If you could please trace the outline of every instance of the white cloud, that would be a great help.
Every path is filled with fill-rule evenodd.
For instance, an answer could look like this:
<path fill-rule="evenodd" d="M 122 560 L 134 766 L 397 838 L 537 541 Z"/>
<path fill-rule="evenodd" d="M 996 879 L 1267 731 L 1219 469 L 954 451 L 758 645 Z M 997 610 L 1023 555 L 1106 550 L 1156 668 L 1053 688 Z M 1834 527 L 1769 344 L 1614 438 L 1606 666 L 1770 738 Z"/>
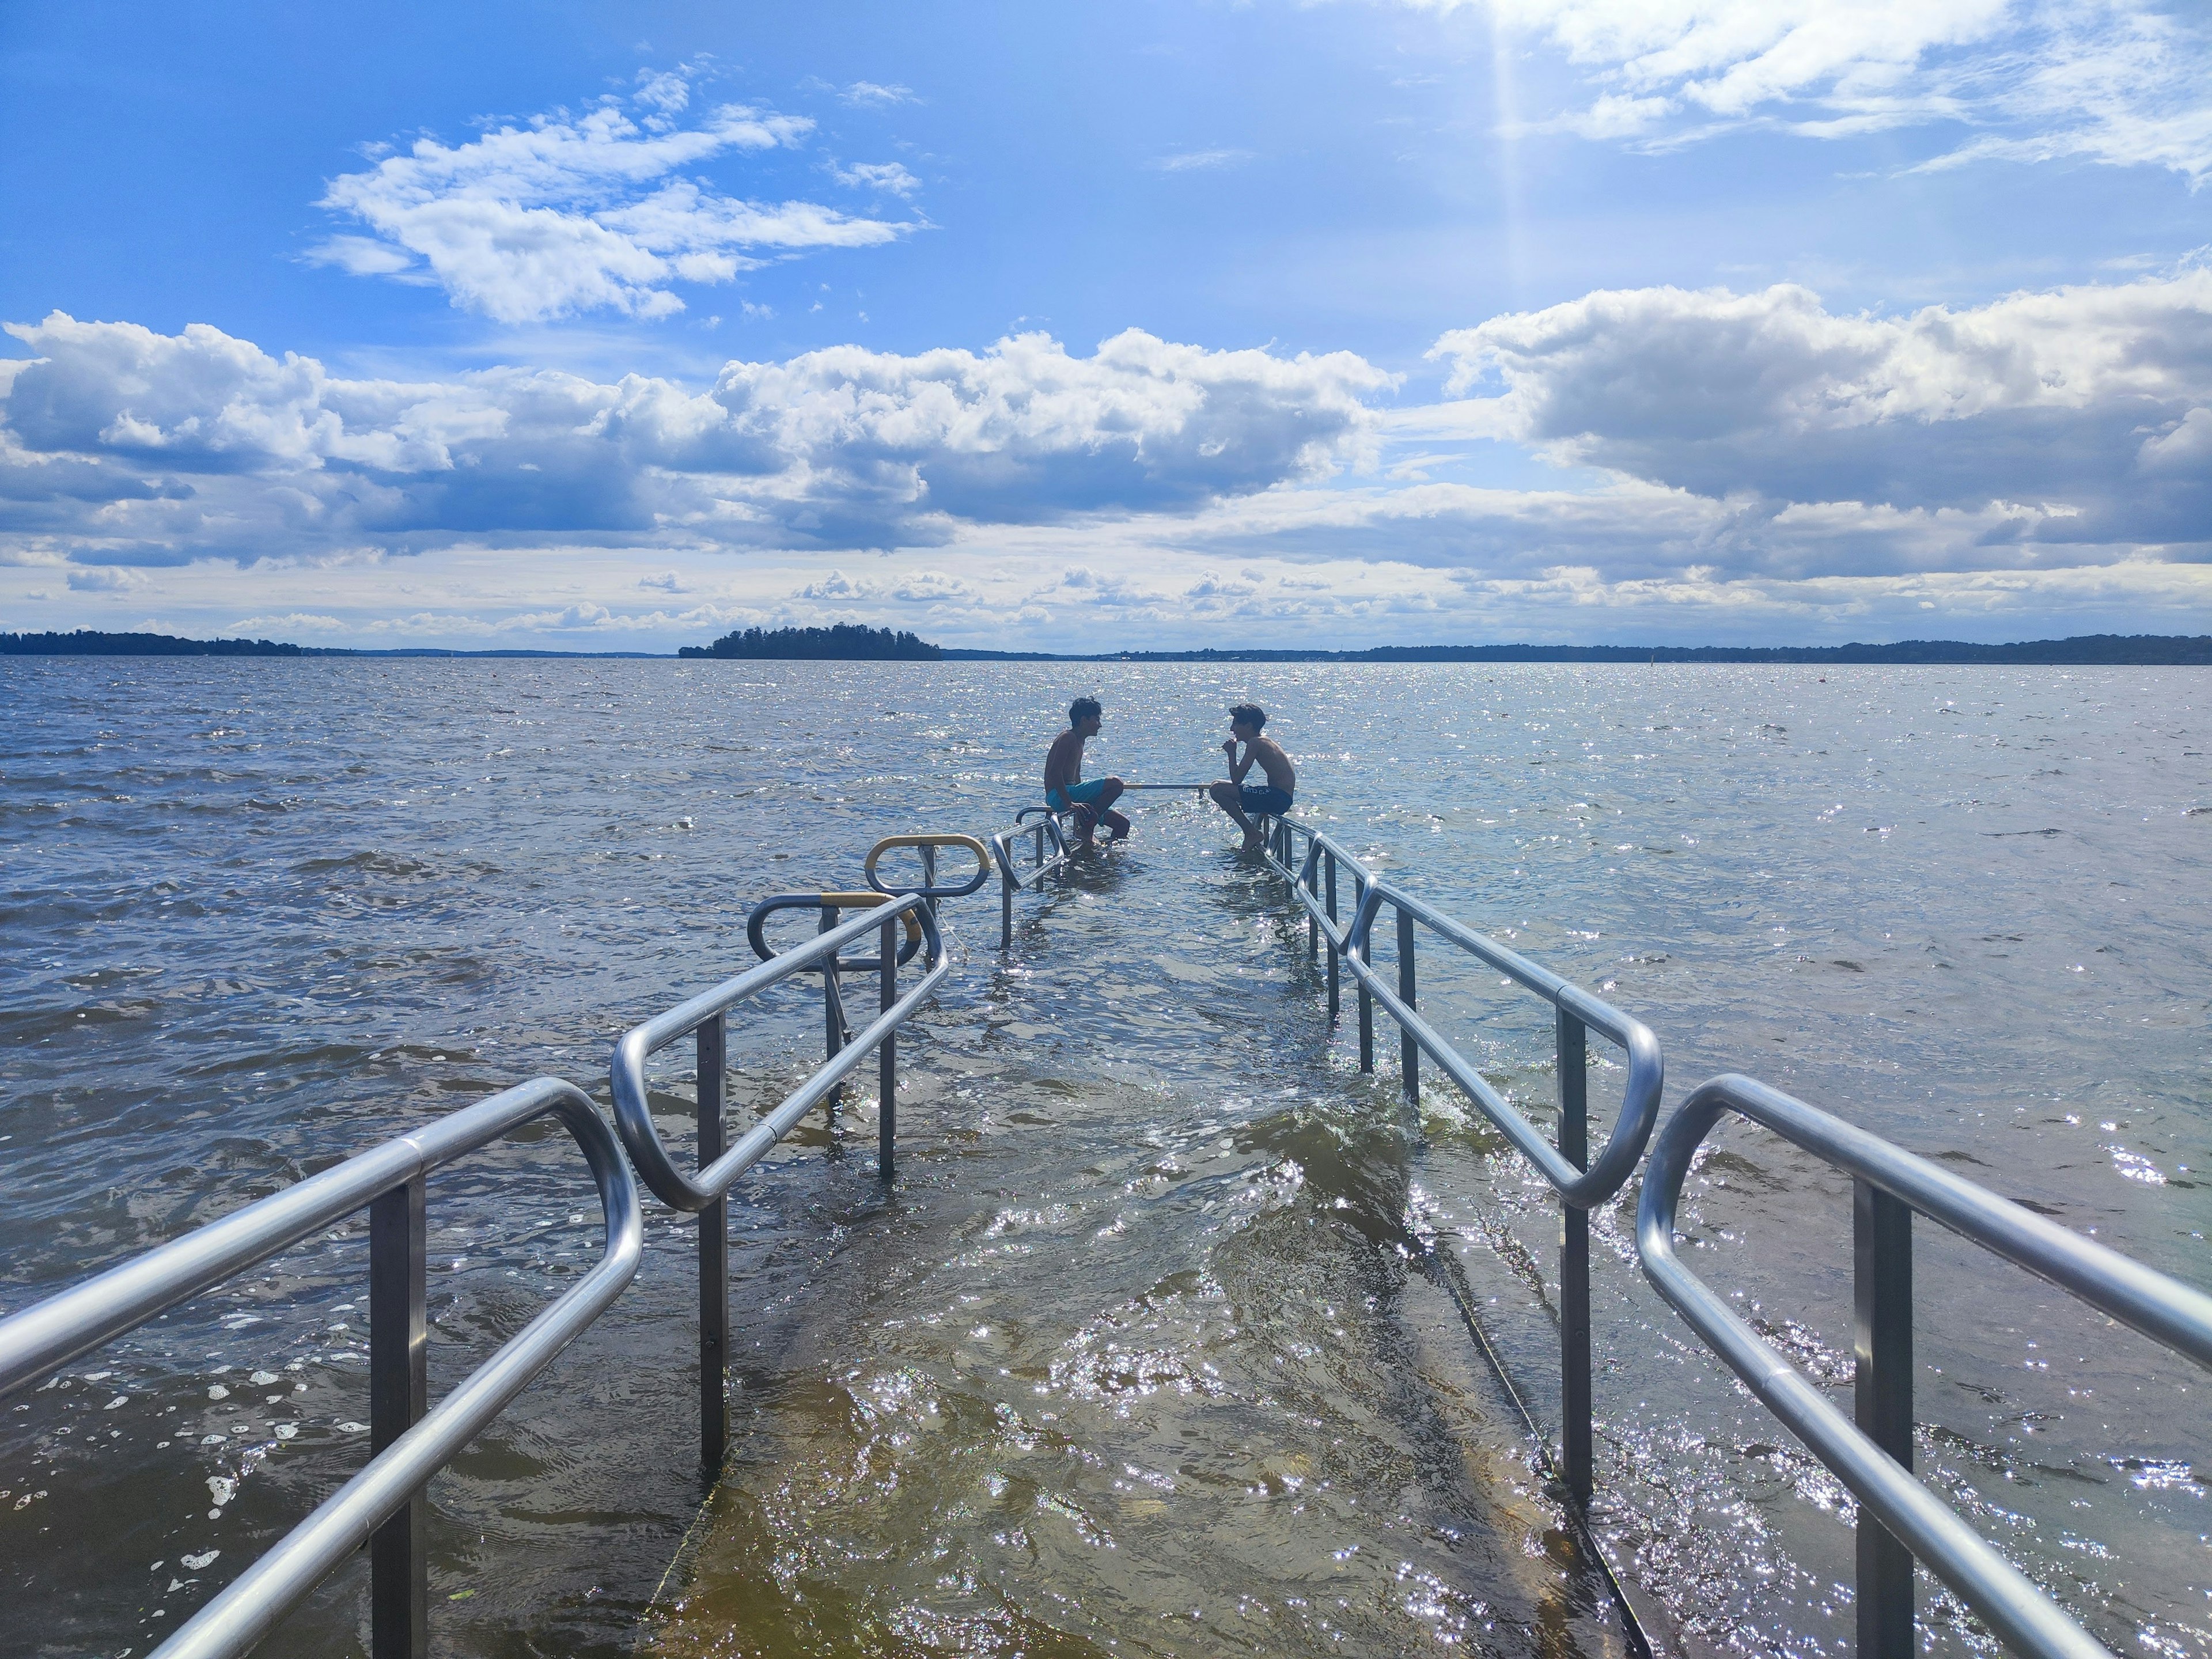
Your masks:
<path fill-rule="evenodd" d="M 883 84 L 863 80 L 854 82 L 847 86 L 841 95 L 847 103 L 861 107 L 886 107 L 905 102 L 915 101 L 915 96 L 909 88 L 896 83 Z"/>
<path fill-rule="evenodd" d="M 839 181 L 850 186 L 888 191 L 902 197 L 909 196 L 919 189 L 921 181 L 902 164 L 891 163 L 860 163 L 848 167 L 833 167 L 834 175 Z"/>
<path fill-rule="evenodd" d="M 939 570 L 928 569 L 916 572 L 890 586 L 890 596 L 907 603 L 939 603 L 971 600 L 978 597 L 978 591 L 969 583 Z"/>
<path fill-rule="evenodd" d="M 873 589 L 855 581 L 841 568 L 833 568 L 820 579 L 797 590 L 793 597 L 824 601 L 852 600 L 869 597 Z"/>
<path fill-rule="evenodd" d="M 1834 137 L 1887 128 L 1954 122 L 1977 131 L 1932 166 L 1986 159 L 2033 161 L 2073 156 L 2110 164 L 2167 167 L 2200 185 L 2212 171 L 2212 33 L 2201 9 L 2163 9 L 2143 0 L 1403 0 L 1422 10 L 1484 9 L 1510 33 L 1546 38 L 1594 82 L 1594 101 L 1546 124 L 1593 137 L 1673 143 L 1751 120 L 1778 122 L 1810 137 Z"/>
<path fill-rule="evenodd" d="M 723 283 L 760 264 L 754 250 L 871 246 L 894 240 L 910 226 L 852 216 L 800 200 L 767 204 L 718 195 L 689 173 L 718 157 L 799 145 L 811 130 L 811 121 L 739 105 L 719 106 L 687 127 L 676 119 L 690 105 L 690 86 L 679 73 L 647 76 L 632 100 L 609 98 L 578 115 L 557 111 L 450 148 L 429 137 L 364 171 L 333 179 L 319 204 L 367 228 L 371 236 L 334 235 L 306 256 L 357 274 L 437 283 L 456 305 L 505 322 L 532 322 L 601 308 L 647 317 L 683 309 L 672 282 Z"/>
<path fill-rule="evenodd" d="M 100 593 L 125 592 L 143 585 L 143 579 L 137 572 L 125 568 L 107 567 L 74 570 L 67 576 L 67 586 L 72 592 Z"/>
<path fill-rule="evenodd" d="M 2194 456 L 2211 428 L 2212 271 L 2198 268 L 2171 277 L 2017 295 L 1970 310 L 1932 307 L 1903 318 L 1830 314 L 1810 291 L 1784 284 L 1750 295 L 1665 289 L 1601 292 L 1537 313 L 1512 314 L 1442 337 L 1431 353 L 1452 362 L 1451 391 L 1496 385 L 1497 395 L 1466 404 L 1465 427 L 1543 446 L 1557 459 L 1589 464 L 1704 496 L 1974 511 L 2026 503 L 1994 536 L 2050 542 L 2212 544 L 2212 473 L 2169 459 Z"/>
<path fill-rule="evenodd" d="M 419 547 L 466 534 L 684 534 L 724 544 L 872 546 L 945 540 L 962 521 L 1044 521 L 1099 512 L 1171 510 L 1322 474 L 1364 453 L 1374 420 L 1364 400 L 1390 380 L 1352 354 L 1286 358 L 1256 350 L 1210 351 L 1130 331 L 1081 359 L 1041 334 L 1008 338 L 985 353 L 942 349 L 905 357 L 847 346 L 777 362 L 729 362 L 707 393 L 637 374 L 610 386 L 559 373 L 505 368 L 424 382 L 334 378 L 312 358 L 270 356 L 204 325 L 166 337 L 137 325 L 81 323 L 58 313 L 40 325 L 9 326 L 40 356 L 9 368 L 0 453 L 0 527 L 22 537 L 73 534 L 106 562 L 163 563 L 374 544 Z"/>
<path fill-rule="evenodd" d="M 354 641 L 588 636 L 608 647 L 705 637 L 737 623 L 914 618 L 954 643 L 1082 644 L 1105 623 L 1164 641 L 1233 620 L 1248 637 L 1323 644 L 1496 635 L 1496 619 L 1573 606 L 1613 633 L 1665 616 L 1675 637 L 1747 618 L 1803 636 L 1804 617 L 1857 618 L 1870 634 L 1921 604 L 2027 629 L 2066 615 L 2125 630 L 2127 595 L 2153 596 L 2177 632 L 2212 625 L 2212 271 L 2197 270 L 1895 316 L 1832 314 L 1806 289 L 1604 292 L 1443 336 L 1455 401 L 1387 414 L 1373 406 L 1392 380 L 1358 357 L 1207 350 L 1129 331 L 1079 357 L 1043 335 L 908 356 L 845 347 L 770 362 L 731 362 L 704 390 L 641 374 L 612 382 L 514 368 L 417 380 L 349 379 L 202 326 L 177 335 L 56 316 L 13 331 L 37 356 L 0 363 L 0 564 L 92 606 L 137 579 L 133 601 L 172 612 L 178 592 L 210 592 L 205 625 Z M 1505 443 L 1574 466 L 1559 488 L 1478 488 L 1454 471 Z M 341 618 L 343 630 L 258 626 L 292 614 Z M 701 594 L 681 611 L 640 611 L 641 595 Z M 550 580 L 562 559 L 590 563 L 590 580 Z M 1394 463 L 1411 446 L 1430 477 L 1408 480 Z M 857 548 L 892 550 L 884 564 L 850 565 Z M 467 570 L 442 588 L 416 572 Z"/>
<path fill-rule="evenodd" d="M 1158 170 L 1171 173 L 1214 169 L 1236 166 L 1254 159 L 1254 153 L 1243 149 L 1219 148 L 1169 155 L 1159 159 L 1152 164 Z"/>
<path fill-rule="evenodd" d="M 333 235 L 309 250 L 302 256 L 310 264 L 334 266 L 351 275 L 393 276 L 426 286 L 435 280 L 420 269 L 413 254 L 382 241 L 351 235 Z"/>
<path fill-rule="evenodd" d="M 222 629 L 225 633 L 246 637 L 292 639 L 301 634 L 331 635 L 346 631 L 347 624 L 338 617 L 324 614 L 294 611 L 284 614 L 253 616 L 237 622 Z"/>

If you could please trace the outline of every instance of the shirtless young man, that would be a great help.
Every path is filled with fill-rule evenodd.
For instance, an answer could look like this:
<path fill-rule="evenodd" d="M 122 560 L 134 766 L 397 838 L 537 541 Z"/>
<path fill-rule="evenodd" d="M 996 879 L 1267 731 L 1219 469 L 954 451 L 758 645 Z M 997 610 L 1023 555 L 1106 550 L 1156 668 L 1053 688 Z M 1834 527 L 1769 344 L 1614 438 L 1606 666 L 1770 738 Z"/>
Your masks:
<path fill-rule="evenodd" d="M 1079 697 L 1069 706 L 1069 729 L 1058 736 L 1048 750 L 1044 770 L 1046 804 L 1056 811 L 1074 811 L 1078 820 L 1078 844 L 1089 845 L 1096 825 L 1103 820 L 1109 830 L 1109 840 L 1127 838 L 1132 827 L 1126 817 L 1109 809 L 1125 790 L 1119 776 L 1085 782 L 1080 779 L 1083 743 L 1099 733 L 1102 721 L 1101 706 L 1094 697 Z"/>
<path fill-rule="evenodd" d="M 1243 830 L 1243 849 L 1249 852 L 1261 848 L 1263 837 L 1252 818 L 1260 815 L 1279 816 L 1291 809 L 1295 788 L 1295 772 L 1289 757 L 1274 740 L 1261 734 L 1267 715 L 1258 705 L 1244 704 L 1231 708 L 1231 736 L 1221 744 L 1230 759 L 1230 780 L 1212 785 L 1209 794 Z M 1267 781 L 1266 787 L 1239 787 L 1255 762 L 1260 765 Z M 1245 750 L 1241 760 L 1237 754 L 1240 743 Z"/>

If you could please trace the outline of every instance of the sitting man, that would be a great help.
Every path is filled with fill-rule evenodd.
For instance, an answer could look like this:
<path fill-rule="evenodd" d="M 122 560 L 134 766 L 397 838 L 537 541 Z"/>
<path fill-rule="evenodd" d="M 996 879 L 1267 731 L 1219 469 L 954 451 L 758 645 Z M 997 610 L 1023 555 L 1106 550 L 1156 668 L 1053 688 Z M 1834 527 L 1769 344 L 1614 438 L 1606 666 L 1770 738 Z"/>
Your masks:
<path fill-rule="evenodd" d="M 1279 744 L 1261 733 L 1267 716 L 1263 708 L 1252 703 L 1231 708 L 1231 736 L 1221 744 L 1230 759 L 1230 780 L 1212 785 L 1211 798 L 1243 829 L 1243 851 L 1258 850 L 1262 843 L 1262 834 L 1253 820 L 1258 816 L 1279 816 L 1291 808 L 1296 780 L 1291 761 Z M 1267 780 L 1267 787 L 1239 787 L 1256 760 Z M 1241 743 L 1244 751 L 1241 760 L 1237 752 Z"/>
<path fill-rule="evenodd" d="M 1088 846 L 1097 824 L 1103 820 L 1109 830 L 1109 841 L 1127 838 L 1132 827 L 1125 816 L 1109 809 L 1125 790 L 1119 776 L 1085 782 L 1080 779 L 1083 743 L 1099 733 L 1102 722 L 1102 708 L 1097 699 L 1086 696 L 1075 699 L 1069 708 L 1069 729 L 1055 738 L 1048 751 L 1043 773 L 1047 804 L 1056 812 L 1073 811 L 1078 820 L 1078 845 Z"/>

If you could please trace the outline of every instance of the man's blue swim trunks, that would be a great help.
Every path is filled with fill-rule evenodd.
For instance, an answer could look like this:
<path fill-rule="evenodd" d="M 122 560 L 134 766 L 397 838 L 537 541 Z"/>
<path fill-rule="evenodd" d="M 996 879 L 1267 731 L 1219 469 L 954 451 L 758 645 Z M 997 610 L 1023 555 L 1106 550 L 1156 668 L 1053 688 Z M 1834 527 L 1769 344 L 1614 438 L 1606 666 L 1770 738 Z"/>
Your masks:
<path fill-rule="evenodd" d="M 1065 811 L 1078 805 L 1089 805 L 1096 803 L 1105 785 L 1105 779 L 1080 781 L 1066 788 L 1056 787 L 1047 791 L 1047 802 L 1055 811 Z"/>
<path fill-rule="evenodd" d="M 1261 787 L 1246 786 L 1240 790 L 1240 804 L 1248 817 L 1279 816 L 1291 811 L 1293 798 L 1287 793 L 1273 786 Z"/>

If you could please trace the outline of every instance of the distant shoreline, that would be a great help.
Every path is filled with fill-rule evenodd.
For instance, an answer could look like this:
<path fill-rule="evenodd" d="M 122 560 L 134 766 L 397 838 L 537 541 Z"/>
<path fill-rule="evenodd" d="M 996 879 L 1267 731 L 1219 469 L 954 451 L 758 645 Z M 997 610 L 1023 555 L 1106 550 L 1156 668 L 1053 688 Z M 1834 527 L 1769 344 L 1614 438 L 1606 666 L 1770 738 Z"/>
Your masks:
<path fill-rule="evenodd" d="M 1382 647 L 1351 651 L 1255 649 L 1060 653 L 929 647 L 942 662 L 1137 663 L 1176 664 L 1425 663 L 1737 664 L 2106 666 L 2212 665 L 2212 636 L 2095 635 L 2000 645 L 1935 640 L 1820 647 L 1544 646 L 1528 645 Z M 538 649 L 463 650 L 432 647 L 371 649 L 307 646 L 271 641 L 196 640 L 162 635 L 79 630 L 67 634 L 0 633 L 0 656 L 200 657 L 647 660 L 703 659 L 710 653 L 697 647 L 678 653 L 573 652 Z M 754 662 L 884 660 L 878 653 L 825 649 L 722 659 Z"/>

